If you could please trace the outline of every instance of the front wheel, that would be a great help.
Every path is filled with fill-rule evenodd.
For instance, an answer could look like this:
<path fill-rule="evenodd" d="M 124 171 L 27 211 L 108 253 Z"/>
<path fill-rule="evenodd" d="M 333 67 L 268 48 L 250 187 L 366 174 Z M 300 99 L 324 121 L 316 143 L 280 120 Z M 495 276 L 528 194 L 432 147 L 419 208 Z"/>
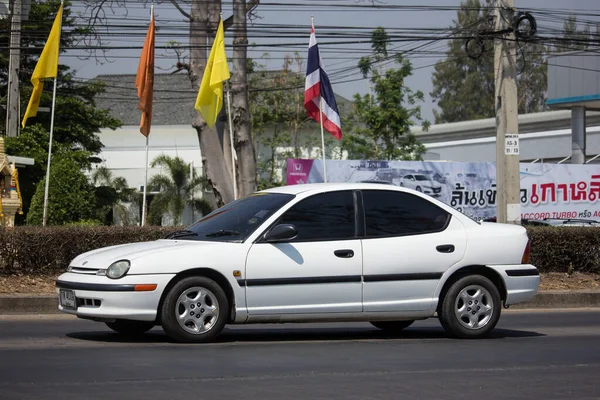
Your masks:
<path fill-rule="evenodd" d="M 107 322 L 105 323 L 108 327 L 114 331 L 123 335 L 130 336 L 140 336 L 142 335 L 154 327 L 154 322 L 139 321 L 129 320 L 117 320 L 113 322 Z"/>
<path fill-rule="evenodd" d="M 213 341 L 221 332 L 227 322 L 229 309 L 227 296 L 221 287 L 214 281 L 205 277 L 188 277 L 176 283 L 166 296 L 161 311 L 161 319 L 163 328 L 169 337 L 178 342 L 190 342 L 203 343 Z"/>
<path fill-rule="evenodd" d="M 485 336 L 493 330 L 499 319 L 501 311 L 501 299 L 497 287 L 486 277 L 479 275 L 470 275 L 459 279 L 449 289 L 441 301 L 441 308 L 439 314 L 439 318 L 443 327 L 450 335 L 461 338 L 477 338 Z"/>
<path fill-rule="evenodd" d="M 404 321 L 374 321 L 370 322 L 373 326 L 387 332 L 392 333 L 398 333 L 402 331 L 411 325 L 416 321 L 412 320 L 406 320 Z"/>

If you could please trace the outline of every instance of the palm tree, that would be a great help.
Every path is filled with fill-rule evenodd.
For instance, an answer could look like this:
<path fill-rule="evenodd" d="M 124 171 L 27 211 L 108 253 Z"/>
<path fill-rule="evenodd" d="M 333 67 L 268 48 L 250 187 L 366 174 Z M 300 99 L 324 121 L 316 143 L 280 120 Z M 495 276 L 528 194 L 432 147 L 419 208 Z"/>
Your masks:
<path fill-rule="evenodd" d="M 92 183 L 96 188 L 97 203 L 96 208 L 97 217 L 102 219 L 107 224 L 111 222 L 111 212 L 114 212 L 120 221 L 125 225 L 130 225 L 136 222 L 131 220 L 132 213 L 124 203 L 139 203 L 138 197 L 134 188 L 129 188 L 126 179 L 122 177 L 114 177 L 113 172 L 105 166 L 100 166 L 94 170 L 91 177 Z"/>
<path fill-rule="evenodd" d="M 179 157 L 172 157 L 163 154 L 155 158 L 151 163 L 151 167 L 159 166 L 164 168 L 168 174 L 158 174 L 153 176 L 148 184 L 148 187 L 158 188 L 159 192 L 151 202 L 149 212 L 149 219 L 152 224 L 160 224 L 161 217 L 168 212 L 173 218 L 174 225 L 180 225 L 183 212 L 186 205 L 190 205 L 195 210 L 200 211 L 204 216 L 212 211 L 212 206 L 205 199 L 196 199 L 192 202 L 192 194 L 199 188 L 205 187 L 207 183 L 206 178 L 199 176 L 190 177 L 190 165 Z"/>

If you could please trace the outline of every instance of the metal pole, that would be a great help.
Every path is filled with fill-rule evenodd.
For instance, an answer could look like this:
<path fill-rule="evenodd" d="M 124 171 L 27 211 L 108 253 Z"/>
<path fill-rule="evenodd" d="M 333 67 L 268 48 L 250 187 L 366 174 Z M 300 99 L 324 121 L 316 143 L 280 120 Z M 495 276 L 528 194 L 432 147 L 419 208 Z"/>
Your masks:
<path fill-rule="evenodd" d="M 48 204 L 49 190 L 49 183 L 50 171 L 51 159 L 53 136 L 54 123 L 55 111 L 55 107 L 57 86 L 58 72 L 57 75 L 54 79 L 53 93 L 51 111 L 51 117 L 49 137 L 49 144 L 46 176 L 44 197 L 43 218 L 43 226 L 45 227 L 47 223 Z M 62 18 L 59 24 L 59 39 L 62 28 Z M 64 4 L 61 0 L 61 6 Z"/>
<path fill-rule="evenodd" d="M 498 193 L 497 214 L 497 221 L 502 223 L 520 224 L 521 216 L 520 191 L 520 177 L 519 164 L 520 158 L 518 130 L 518 105 L 516 79 L 516 41 L 514 31 L 504 34 L 495 39 L 495 92 L 497 137 L 496 146 L 496 180 Z M 503 31 L 509 28 L 510 17 L 514 12 L 514 0 L 497 0 L 495 10 L 497 32 Z"/>
<path fill-rule="evenodd" d="M 227 108 L 228 122 L 230 133 L 230 142 L 231 152 L 232 170 L 233 184 L 234 200 L 237 200 L 238 196 L 237 191 L 236 162 L 236 155 L 234 145 L 234 135 L 232 119 L 231 110 L 231 100 L 230 95 L 229 82 L 227 82 Z"/>
<path fill-rule="evenodd" d="M 320 103 L 319 107 L 320 123 L 321 136 L 322 148 L 322 158 L 323 162 L 324 178 L 324 182 L 327 183 L 327 178 L 326 163 L 325 159 L 326 155 L 325 153 L 324 132 L 322 116 L 323 115 L 322 106 L 322 96 L 320 96 Z"/>
<path fill-rule="evenodd" d="M 145 226 L 146 217 L 147 211 L 146 212 L 147 204 L 147 192 L 148 170 L 148 164 L 149 142 L 149 132 L 147 137 L 146 135 L 145 158 L 145 176 L 143 193 L 142 214 L 141 227 Z M 151 20 L 152 20 L 154 9 L 154 2 L 152 2 L 151 7 Z"/>
<path fill-rule="evenodd" d="M 55 100 L 56 96 L 57 82 L 57 76 L 54 79 L 54 84 L 52 104 L 51 122 L 50 127 L 49 147 L 48 152 L 47 167 L 46 176 L 44 197 L 43 218 L 43 226 L 46 226 L 47 222 L 48 199 L 49 191 L 49 182 L 51 159 L 52 146 L 53 138 L 54 116 Z"/>
<path fill-rule="evenodd" d="M 194 211 L 194 192 L 195 188 L 191 188 L 190 192 L 191 198 L 191 214 L 192 218 L 191 219 L 191 223 L 194 223 L 195 218 Z M 193 159 L 190 164 L 190 185 L 193 181 L 194 177 L 194 169 L 193 165 L 194 165 Z"/>
<path fill-rule="evenodd" d="M 322 148 L 322 160 L 323 164 L 324 182 L 327 183 L 327 179 L 326 162 L 325 158 L 326 156 L 325 150 L 324 135 L 323 120 L 322 116 L 323 111 L 322 102 L 322 97 L 320 94 L 319 101 L 319 114 Z M 311 16 L 311 26 L 314 30 L 314 18 L 315 17 Z"/>
<path fill-rule="evenodd" d="M 19 81 L 20 59 L 21 26 L 22 16 L 22 0 L 13 0 L 11 23 L 10 48 L 8 82 L 7 106 L 6 121 L 6 136 L 11 137 L 17 137 L 19 132 L 19 121 L 20 117 L 19 110 Z"/>
<path fill-rule="evenodd" d="M 584 164 L 586 159 L 586 110 L 584 106 L 577 106 L 571 108 L 571 118 L 572 134 L 571 132 L 572 149 L 571 164 Z"/>
<path fill-rule="evenodd" d="M 143 194 L 142 214 L 141 227 L 145 226 L 146 217 L 147 211 L 146 213 L 147 203 L 147 192 L 148 170 L 148 166 L 149 142 L 149 138 L 150 137 L 146 136 L 145 157 L 145 176 Z"/>

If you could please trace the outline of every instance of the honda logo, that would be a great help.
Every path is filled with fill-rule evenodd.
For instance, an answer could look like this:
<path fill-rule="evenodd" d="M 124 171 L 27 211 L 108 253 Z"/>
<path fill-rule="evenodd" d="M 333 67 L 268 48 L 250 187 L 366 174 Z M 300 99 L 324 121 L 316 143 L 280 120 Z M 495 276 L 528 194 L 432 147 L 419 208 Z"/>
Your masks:
<path fill-rule="evenodd" d="M 303 168 L 303 165 L 300 163 L 296 163 L 298 164 L 294 164 L 294 171 L 297 172 L 302 172 Z"/>

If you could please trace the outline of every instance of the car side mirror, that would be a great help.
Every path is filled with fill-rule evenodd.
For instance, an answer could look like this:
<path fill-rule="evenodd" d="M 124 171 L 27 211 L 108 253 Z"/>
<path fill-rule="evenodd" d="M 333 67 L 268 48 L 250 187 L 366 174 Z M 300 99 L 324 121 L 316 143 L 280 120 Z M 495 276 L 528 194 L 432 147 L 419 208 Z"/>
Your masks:
<path fill-rule="evenodd" d="M 265 234 L 264 239 L 266 242 L 271 243 L 286 242 L 292 240 L 297 237 L 298 233 L 297 229 L 294 225 L 288 224 L 280 224 L 275 227 Z"/>

